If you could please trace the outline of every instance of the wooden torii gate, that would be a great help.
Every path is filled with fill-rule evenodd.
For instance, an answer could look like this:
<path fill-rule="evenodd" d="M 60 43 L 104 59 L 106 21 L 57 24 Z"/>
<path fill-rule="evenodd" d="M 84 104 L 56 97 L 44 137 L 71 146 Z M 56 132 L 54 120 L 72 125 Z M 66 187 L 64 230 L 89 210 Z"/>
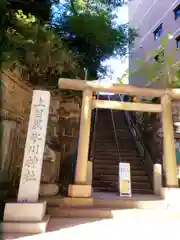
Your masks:
<path fill-rule="evenodd" d="M 163 140 L 163 147 L 164 151 L 163 162 L 165 169 L 167 188 L 177 188 L 178 186 L 177 169 L 176 162 L 175 145 L 173 128 L 172 111 L 171 100 L 173 99 L 180 100 L 180 89 L 163 89 L 141 88 L 130 85 L 114 84 L 101 83 L 97 81 L 87 81 L 67 79 L 59 79 L 59 86 L 61 89 L 76 90 L 84 92 L 83 93 L 80 127 L 79 139 L 77 157 L 77 161 L 75 177 L 75 185 L 69 185 L 68 193 L 69 197 L 91 197 L 92 190 L 92 186 L 86 184 L 87 174 L 88 155 L 89 147 L 89 142 L 91 122 L 91 114 L 93 108 L 99 108 L 132 111 L 153 112 L 157 112 L 162 113 Z M 126 102 L 111 101 L 99 100 L 93 100 L 93 92 L 105 92 L 117 94 L 127 94 L 131 96 L 160 97 L 161 99 L 161 104 L 134 103 Z"/>

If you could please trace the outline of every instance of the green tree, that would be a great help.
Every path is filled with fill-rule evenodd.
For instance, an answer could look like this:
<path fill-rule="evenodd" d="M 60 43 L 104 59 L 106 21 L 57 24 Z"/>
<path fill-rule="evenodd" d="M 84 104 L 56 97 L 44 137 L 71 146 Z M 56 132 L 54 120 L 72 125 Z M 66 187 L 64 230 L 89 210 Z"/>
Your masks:
<path fill-rule="evenodd" d="M 120 57 L 126 56 L 128 50 L 128 46 L 133 40 L 135 35 L 134 31 L 128 28 L 128 25 L 123 25 L 113 24 L 116 16 L 113 11 L 123 3 L 120 0 L 115 3 L 112 1 L 106 2 L 102 0 L 91 0 L 87 1 L 74 0 L 70 0 L 62 4 L 52 6 L 59 6 L 58 11 L 54 11 L 54 15 L 51 22 L 47 23 L 44 22 L 45 18 L 42 17 L 40 8 L 34 9 L 36 5 L 26 8 L 29 4 L 23 0 L 1 0 L 0 5 L 0 11 L 1 15 L 0 24 L 1 29 L 0 40 L 0 64 L 4 67 L 19 67 L 24 75 L 28 78 L 31 83 L 36 84 L 48 84 L 52 86 L 56 86 L 58 77 L 85 78 L 84 68 L 88 69 L 88 79 L 96 79 L 99 72 L 105 74 L 106 70 L 101 63 L 113 55 Z M 16 11 L 21 6 L 26 12 L 20 10 Z M 43 2 L 39 0 L 33 2 Z M 36 16 L 40 17 L 37 20 Z"/>
<path fill-rule="evenodd" d="M 50 27 L 41 25 L 32 14 L 27 15 L 22 14 L 24 13 L 20 10 L 12 15 L 10 23 L 8 27 L 5 31 L 4 38 L 6 42 L 4 50 L 1 54 L 2 64 L 2 69 L 9 68 L 18 68 L 21 72 L 23 76 L 23 79 L 28 80 L 35 85 L 41 85 L 52 86 L 57 87 L 57 80 L 61 75 L 63 71 L 68 71 L 74 74 L 77 68 L 78 68 L 76 58 L 72 52 L 68 49 L 58 36 L 54 32 Z"/>
<path fill-rule="evenodd" d="M 59 5 L 59 13 L 55 14 L 54 20 L 52 25 L 55 30 L 61 38 L 63 42 L 67 44 L 72 51 L 76 54 L 80 56 L 80 69 L 79 76 L 84 79 L 84 68 L 88 68 L 88 78 L 89 80 L 98 78 L 98 72 L 105 69 L 101 67 L 101 63 L 113 55 L 118 57 L 122 57 L 126 55 L 128 51 L 128 45 L 133 42 L 135 36 L 135 32 L 131 28 L 129 31 L 128 25 L 120 25 L 114 23 L 116 15 L 113 10 L 117 7 L 111 1 L 108 3 L 99 0 L 93 1 L 92 0 L 86 1 L 72 1 Z M 65 77 L 71 77 L 71 75 L 67 73 L 63 73 Z M 122 5 L 121 1 L 119 1 L 118 5 Z"/>
<path fill-rule="evenodd" d="M 36 18 L 41 22 L 49 22 L 51 18 L 51 6 L 53 2 L 56 2 L 56 0 L 52 1 L 48 0 L 36 0 L 32 1 L 20 0 L 0 0 L 0 51 L 0 66 L 3 61 L 4 61 L 3 56 L 5 56 L 1 53 L 8 51 L 10 49 L 11 45 L 7 38 L 7 34 L 6 34 L 9 29 L 9 28 L 13 28 L 13 23 L 14 13 L 20 9 L 26 14 L 30 14 L 35 15 Z"/>

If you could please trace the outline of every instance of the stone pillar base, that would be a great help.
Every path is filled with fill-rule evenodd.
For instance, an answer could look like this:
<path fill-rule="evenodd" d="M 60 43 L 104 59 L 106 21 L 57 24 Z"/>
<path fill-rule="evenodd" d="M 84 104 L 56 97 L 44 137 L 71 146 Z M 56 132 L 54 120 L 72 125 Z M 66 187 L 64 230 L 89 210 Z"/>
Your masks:
<path fill-rule="evenodd" d="M 92 186 L 90 185 L 69 185 L 68 192 L 68 196 L 70 197 L 79 198 L 77 197 L 82 198 L 90 198 L 92 193 Z"/>
<path fill-rule="evenodd" d="M 155 195 L 159 196 L 161 195 L 162 187 L 162 168 L 161 164 L 154 164 L 153 180 L 154 192 Z"/>
<path fill-rule="evenodd" d="M 162 198 L 164 199 L 168 206 L 168 208 L 174 209 L 179 211 L 180 209 L 180 188 L 162 188 L 161 195 Z"/>
<path fill-rule="evenodd" d="M 57 195 L 59 191 L 59 188 L 57 184 L 42 184 L 41 183 L 40 188 L 39 196 L 44 197 L 48 197 Z"/>
<path fill-rule="evenodd" d="M 48 222 L 50 218 L 49 216 L 45 216 L 46 206 L 46 202 L 38 202 L 36 203 L 7 203 L 5 206 L 3 221 L 3 229 L 2 227 L 3 232 L 14 233 L 14 232 L 19 233 L 42 233 L 46 231 L 46 229 Z"/>

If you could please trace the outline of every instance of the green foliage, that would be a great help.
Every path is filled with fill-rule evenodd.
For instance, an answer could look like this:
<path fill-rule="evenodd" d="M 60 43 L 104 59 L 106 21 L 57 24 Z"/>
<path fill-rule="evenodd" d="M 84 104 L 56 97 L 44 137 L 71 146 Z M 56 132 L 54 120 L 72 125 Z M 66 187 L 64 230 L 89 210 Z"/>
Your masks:
<path fill-rule="evenodd" d="M 64 10 L 56 18 L 53 24 L 54 28 L 58 34 L 62 39 L 69 47 L 74 52 L 79 55 L 81 59 L 80 64 L 81 68 L 81 72 L 79 74 L 80 78 L 84 78 L 84 74 L 83 69 L 86 68 L 88 69 L 89 79 L 97 79 L 98 73 L 101 69 L 101 63 L 113 55 L 120 57 L 125 56 L 128 51 L 128 44 L 134 40 L 135 33 L 132 29 L 128 31 L 128 25 L 114 25 L 115 14 L 112 13 L 112 9 L 109 4 L 101 3 L 104 1 L 93 1 L 70 1 L 71 4 L 64 6 Z"/>
<path fill-rule="evenodd" d="M 122 76 L 117 78 L 117 81 L 121 84 L 125 84 L 125 83 L 128 78 L 128 71 L 125 71 Z"/>
<path fill-rule="evenodd" d="M 14 24 L 14 13 L 20 9 L 22 9 L 25 14 L 27 15 L 31 14 L 36 16 L 39 19 L 37 20 L 42 22 L 46 21 L 50 21 L 50 10 L 52 3 L 56 1 L 57 0 L 36 0 L 32 1 L 20 0 L 0 0 L 0 68 L 2 63 L 7 61 L 6 55 L 7 57 L 7 52 L 11 51 L 11 47 L 12 43 L 9 40 L 7 35 L 7 31 L 13 31 L 11 30 L 15 27 Z"/>
<path fill-rule="evenodd" d="M 6 32 L 8 26 L 9 20 L 9 13 L 7 9 L 6 0 L 1 0 L 0 3 L 0 17 L 1 15 L 0 20 L 0 68 L 1 66 L 1 65 L 4 60 L 4 56 L 3 52 L 7 52 L 6 51 L 8 47 L 7 41 Z"/>
<path fill-rule="evenodd" d="M 41 22 L 49 22 L 51 18 L 51 7 L 54 2 L 58 2 L 58 0 L 53 0 L 55 1 L 49 0 L 11 0 L 6 0 L 9 9 L 15 11 L 15 12 L 19 10 L 20 8 L 24 13 L 26 15 L 30 14 L 29 13 L 35 16 Z"/>
<path fill-rule="evenodd" d="M 35 85 L 48 85 L 56 87 L 58 78 L 63 71 L 75 72 L 77 67 L 75 55 L 71 51 L 67 49 L 65 45 L 61 40 L 54 32 L 50 27 L 46 27 L 42 25 L 37 22 L 35 17 L 30 14 L 24 15 L 22 11 L 18 10 L 12 17 L 11 21 L 11 25 L 6 30 L 6 43 L 9 47 L 3 53 L 3 68 L 19 68 L 23 75 L 25 80 L 29 79 L 30 82 Z"/>
<path fill-rule="evenodd" d="M 123 6 L 121 5 L 125 4 L 125 1 L 121 0 L 114 1 L 110 0 L 106 1 L 107 0 L 69 0 L 67 5 L 68 5 L 70 9 L 74 14 L 78 14 L 80 12 L 85 12 L 83 11 L 89 12 L 94 14 L 101 13 L 107 14 L 108 13 L 112 14 L 113 9 L 114 10 L 117 10 L 117 8 Z"/>
<path fill-rule="evenodd" d="M 19 68 L 26 80 L 28 79 L 33 85 L 49 85 L 56 88 L 58 77 L 76 78 L 85 79 L 85 74 L 84 69 L 88 69 L 88 80 L 97 79 L 99 71 L 105 75 L 106 69 L 100 64 L 105 60 L 114 55 L 118 57 L 122 57 L 126 55 L 128 51 L 128 46 L 133 42 L 136 32 L 128 27 L 128 25 L 115 25 L 114 22 L 116 16 L 113 11 L 122 4 L 121 0 L 116 2 L 112 1 L 96 0 L 69 0 L 57 5 L 59 11 L 55 11 L 55 16 L 52 23 L 44 23 L 50 19 L 50 10 L 52 1 L 48 0 L 37 0 L 33 1 L 33 6 L 31 1 L 19 0 L 0 0 L 0 12 L 1 16 L 0 23 L 0 42 L 0 65 L 4 68 Z M 42 11 L 43 6 L 46 13 L 48 10 L 49 16 Z M 55 0 L 52 2 L 59 2 Z"/>
<path fill-rule="evenodd" d="M 135 69 L 130 72 L 130 76 L 143 76 L 146 80 L 155 82 L 159 81 L 164 84 L 168 87 L 180 87 L 180 63 L 176 62 L 175 55 L 175 53 L 180 50 L 178 49 L 168 49 L 169 34 L 167 34 L 160 40 L 161 46 L 159 49 L 156 49 L 149 53 L 145 55 L 145 60 L 141 59 L 136 59 L 137 64 L 136 69 Z"/>

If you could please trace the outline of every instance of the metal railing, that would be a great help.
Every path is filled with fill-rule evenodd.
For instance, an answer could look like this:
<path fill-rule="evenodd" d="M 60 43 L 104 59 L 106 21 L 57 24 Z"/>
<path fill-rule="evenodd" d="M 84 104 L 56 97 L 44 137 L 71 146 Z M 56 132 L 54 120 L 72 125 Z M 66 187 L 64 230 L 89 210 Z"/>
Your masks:
<path fill-rule="evenodd" d="M 142 156 L 144 161 L 144 166 L 145 164 L 148 174 L 149 178 L 152 184 L 153 184 L 153 167 L 154 165 L 150 155 L 148 151 L 141 138 L 141 136 L 136 126 L 133 121 L 131 116 L 129 112 L 125 111 L 125 117 L 128 124 L 130 130 L 132 134 L 137 147 L 139 151 L 141 156 Z M 123 101 L 122 95 L 118 94 L 120 101 Z"/>
<path fill-rule="evenodd" d="M 117 147 L 119 159 L 119 162 L 121 158 L 120 155 L 120 150 L 119 146 L 118 139 L 116 131 L 115 120 L 114 122 L 114 117 L 112 109 L 109 109 L 111 113 L 111 115 L 113 127 L 114 134 Z M 111 101 L 109 94 L 108 96 L 108 100 Z"/>
<path fill-rule="evenodd" d="M 98 110 L 96 107 L 95 111 L 92 121 L 92 129 L 90 143 L 89 150 L 90 148 L 89 158 L 92 162 L 94 158 L 94 156 L 95 143 L 96 135 L 96 130 L 97 120 L 98 114 Z M 97 98 L 98 100 L 99 96 L 97 93 Z"/>

